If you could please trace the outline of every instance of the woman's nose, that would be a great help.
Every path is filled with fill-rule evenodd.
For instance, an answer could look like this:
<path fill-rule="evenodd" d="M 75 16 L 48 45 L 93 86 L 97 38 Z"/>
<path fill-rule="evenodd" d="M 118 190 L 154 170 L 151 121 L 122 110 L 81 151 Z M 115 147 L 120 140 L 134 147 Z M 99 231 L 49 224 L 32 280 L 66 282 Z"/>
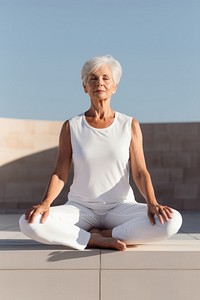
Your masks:
<path fill-rule="evenodd" d="M 98 78 L 97 83 L 98 86 L 101 86 L 102 84 L 102 79 L 100 78 Z"/>

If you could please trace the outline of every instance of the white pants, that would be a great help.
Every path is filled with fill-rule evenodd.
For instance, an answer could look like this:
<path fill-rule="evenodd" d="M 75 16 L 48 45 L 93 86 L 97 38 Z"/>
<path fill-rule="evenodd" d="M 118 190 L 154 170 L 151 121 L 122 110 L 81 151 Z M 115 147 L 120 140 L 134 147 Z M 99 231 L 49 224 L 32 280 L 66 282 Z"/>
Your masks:
<path fill-rule="evenodd" d="M 156 217 L 156 224 L 152 225 L 147 216 L 147 204 L 137 203 L 138 202 L 120 204 L 108 211 L 103 215 L 74 202 L 70 202 L 63 205 L 51 207 L 49 215 L 45 223 L 40 223 L 41 214 L 37 217 L 34 223 L 30 224 L 26 221 L 24 214 L 20 219 L 20 228 L 23 233 L 32 239 L 45 244 L 55 244 L 68 246 L 80 250 L 84 250 L 88 243 L 90 236 L 89 230 L 93 227 L 100 229 L 112 229 L 112 236 L 123 241 L 128 245 L 135 244 L 142 244 L 167 239 L 177 232 L 181 226 L 182 222 L 182 218 L 179 212 L 173 209 L 173 218 L 161 225 Z"/>

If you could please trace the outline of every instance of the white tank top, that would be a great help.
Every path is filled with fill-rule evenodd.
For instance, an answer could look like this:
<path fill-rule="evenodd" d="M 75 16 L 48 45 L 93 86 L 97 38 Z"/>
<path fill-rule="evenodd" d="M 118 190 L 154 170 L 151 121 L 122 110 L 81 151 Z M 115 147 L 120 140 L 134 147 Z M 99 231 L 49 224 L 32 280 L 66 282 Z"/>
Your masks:
<path fill-rule="evenodd" d="M 103 212 L 116 206 L 117 204 L 125 202 L 135 201 L 133 191 L 129 183 L 129 150 L 131 139 L 131 128 L 132 118 L 116 111 L 113 123 L 108 128 L 94 128 L 87 122 L 84 113 L 70 120 L 69 119 L 72 149 L 72 158 L 74 166 L 74 176 L 68 197 L 69 202 L 72 201 L 83 205 L 89 208 Z"/>

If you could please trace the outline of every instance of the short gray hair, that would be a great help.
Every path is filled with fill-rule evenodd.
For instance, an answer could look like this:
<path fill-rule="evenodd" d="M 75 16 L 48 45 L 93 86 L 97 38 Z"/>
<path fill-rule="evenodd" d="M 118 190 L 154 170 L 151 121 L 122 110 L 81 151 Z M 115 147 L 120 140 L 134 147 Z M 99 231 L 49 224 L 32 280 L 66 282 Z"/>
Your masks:
<path fill-rule="evenodd" d="M 107 56 L 102 56 L 94 57 L 86 61 L 82 68 L 81 73 L 82 84 L 86 84 L 88 76 L 91 73 L 98 69 L 101 65 L 105 64 L 109 66 L 111 69 L 113 77 L 115 84 L 118 84 L 120 81 L 122 74 L 122 68 L 120 63 L 110 55 L 105 55 Z"/>

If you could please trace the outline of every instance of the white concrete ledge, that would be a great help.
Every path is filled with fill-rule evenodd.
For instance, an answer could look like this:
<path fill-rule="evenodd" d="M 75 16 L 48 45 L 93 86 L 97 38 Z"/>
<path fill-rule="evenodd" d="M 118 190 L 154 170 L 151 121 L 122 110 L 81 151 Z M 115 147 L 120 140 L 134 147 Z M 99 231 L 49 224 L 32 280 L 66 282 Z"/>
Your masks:
<path fill-rule="evenodd" d="M 124 252 L 100 249 L 91 249 L 80 251 L 60 246 L 42 245 L 27 238 L 20 233 L 17 223 L 18 216 L 0 215 L 0 270 L 1 300 L 19 300 L 23 299 L 34 300 L 52 300 L 56 299 L 63 300 L 158 300 L 199 300 L 200 290 L 200 213 L 186 213 L 182 216 L 185 222 L 181 232 L 171 239 L 166 241 L 147 245 L 138 245 L 134 247 L 130 247 Z"/>

